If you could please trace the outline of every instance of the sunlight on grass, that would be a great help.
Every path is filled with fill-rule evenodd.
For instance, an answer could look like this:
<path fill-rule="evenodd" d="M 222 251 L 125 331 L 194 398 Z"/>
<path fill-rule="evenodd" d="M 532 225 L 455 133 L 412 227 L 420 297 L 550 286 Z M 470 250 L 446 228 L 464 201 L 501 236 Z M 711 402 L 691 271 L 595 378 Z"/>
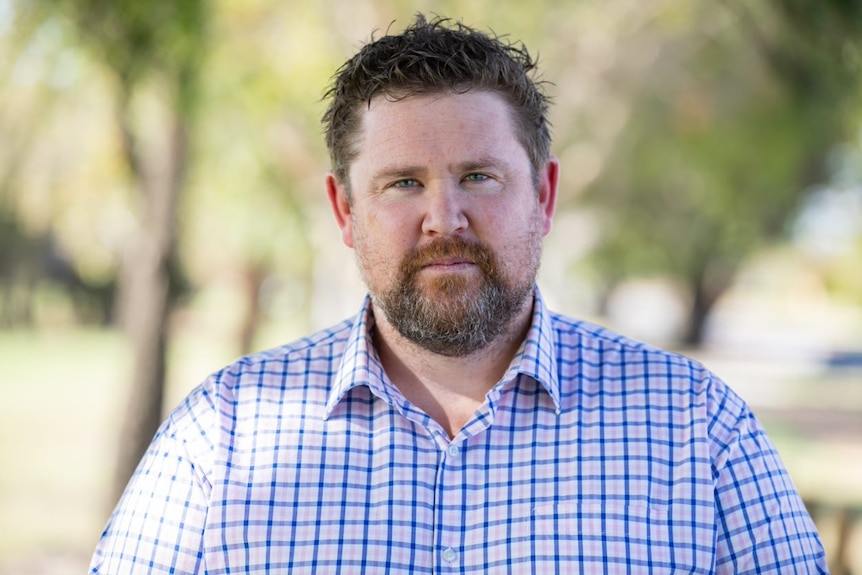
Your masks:
<path fill-rule="evenodd" d="M 128 355 L 122 339 L 114 332 L 93 330 L 0 333 L 0 392 L 5 399 L 0 404 L 0 461 L 4 471 L 0 477 L 0 559 L 35 551 L 58 553 L 76 552 L 94 544 L 107 513 L 103 494 L 107 492 L 116 444 L 116 432 L 120 406 L 126 391 L 121 382 Z"/>
<path fill-rule="evenodd" d="M 89 556 L 110 512 L 109 494 L 121 420 L 127 408 L 128 382 L 131 354 L 124 337 L 114 329 L 70 329 L 0 332 L 0 421 L 0 557 L 0 574 L 15 572 L 15 559 L 30 556 Z M 223 337 L 203 335 L 199 330 L 179 329 L 170 347 L 165 410 L 171 410 L 198 382 L 237 356 L 232 344 Z"/>

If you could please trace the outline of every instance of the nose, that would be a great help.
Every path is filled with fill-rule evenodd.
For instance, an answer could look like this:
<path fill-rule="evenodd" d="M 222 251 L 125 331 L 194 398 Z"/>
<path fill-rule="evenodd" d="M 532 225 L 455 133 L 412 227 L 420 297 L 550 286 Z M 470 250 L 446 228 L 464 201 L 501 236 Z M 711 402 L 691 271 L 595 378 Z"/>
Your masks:
<path fill-rule="evenodd" d="M 456 234 L 466 229 L 469 224 L 464 205 L 466 199 L 456 185 L 443 181 L 437 181 L 427 187 L 424 194 L 425 198 L 425 211 L 422 226 L 423 233 L 434 236 L 438 235 L 447 236 Z"/>

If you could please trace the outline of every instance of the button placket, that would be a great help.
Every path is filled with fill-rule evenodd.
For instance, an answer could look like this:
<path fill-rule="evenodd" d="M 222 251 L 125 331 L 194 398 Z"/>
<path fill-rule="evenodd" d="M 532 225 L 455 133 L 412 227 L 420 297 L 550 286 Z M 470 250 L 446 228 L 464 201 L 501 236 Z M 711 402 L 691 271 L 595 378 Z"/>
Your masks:
<path fill-rule="evenodd" d="M 440 461 L 438 481 L 451 484 L 454 479 L 459 482 L 463 480 L 461 466 L 465 463 L 457 459 L 464 456 L 463 441 L 459 439 L 453 442 L 448 441 L 441 445 L 441 452 L 443 456 Z M 442 509 L 442 524 L 446 526 L 450 535 L 460 524 L 463 520 L 461 514 L 453 510 L 460 506 L 460 490 L 450 489 L 442 492 L 438 504 Z M 438 549 L 440 565 L 444 570 L 455 568 L 462 560 L 457 542 L 448 537 L 437 539 L 439 545 Z"/>

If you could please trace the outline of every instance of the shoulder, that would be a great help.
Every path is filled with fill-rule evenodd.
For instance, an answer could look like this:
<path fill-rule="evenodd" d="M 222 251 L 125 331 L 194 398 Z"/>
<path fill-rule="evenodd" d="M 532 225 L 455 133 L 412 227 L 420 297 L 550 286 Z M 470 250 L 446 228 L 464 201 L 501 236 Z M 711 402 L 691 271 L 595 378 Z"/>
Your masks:
<path fill-rule="evenodd" d="M 552 317 L 562 381 L 567 381 L 574 392 L 617 398 L 625 396 L 629 403 L 635 402 L 650 409 L 659 408 L 703 423 L 705 432 L 722 446 L 742 427 L 752 426 L 759 432 L 759 426 L 746 402 L 716 374 L 699 361 L 677 352 L 664 349 L 624 336 L 604 327 L 554 313 Z"/>
<path fill-rule="evenodd" d="M 350 337 L 353 324 L 353 320 L 345 320 L 339 324 L 290 343 L 257 353 L 241 357 L 213 374 L 209 379 L 213 388 L 221 394 L 231 396 L 250 386 L 262 389 L 272 387 L 282 388 L 294 384 L 305 385 L 309 380 L 326 379 L 335 370 Z"/>
<path fill-rule="evenodd" d="M 681 353 L 660 348 L 631 338 L 604 327 L 553 312 L 551 318 L 558 361 L 563 369 L 574 375 L 588 378 L 599 377 L 606 381 L 625 381 L 631 384 L 636 381 L 655 385 L 664 380 L 671 380 L 700 388 L 718 379 L 702 363 Z"/>
<path fill-rule="evenodd" d="M 241 357 L 213 373 L 186 396 L 182 403 L 171 412 L 166 423 L 172 430 L 196 435 L 199 429 L 217 427 L 242 412 L 255 412 L 255 406 L 264 403 L 289 403 L 292 399 L 307 401 L 314 395 L 324 394 L 328 391 L 331 378 L 338 368 L 343 350 L 352 336 L 354 320 L 346 320 L 336 325 L 285 345 Z"/>

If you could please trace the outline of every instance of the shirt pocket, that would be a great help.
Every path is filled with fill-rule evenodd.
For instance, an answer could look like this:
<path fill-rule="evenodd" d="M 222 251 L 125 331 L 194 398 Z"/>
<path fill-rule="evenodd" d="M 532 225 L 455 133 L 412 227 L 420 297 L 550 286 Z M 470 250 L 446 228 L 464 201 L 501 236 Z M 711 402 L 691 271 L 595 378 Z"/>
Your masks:
<path fill-rule="evenodd" d="M 653 568 L 672 565 L 677 561 L 670 523 L 668 506 L 642 503 L 562 501 L 557 503 L 538 505 L 532 509 L 532 524 L 535 538 L 540 541 L 553 540 L 558 543 L 557 547 L 564 556 L 570 556 L 581 565 L 627 565 Z"/>

